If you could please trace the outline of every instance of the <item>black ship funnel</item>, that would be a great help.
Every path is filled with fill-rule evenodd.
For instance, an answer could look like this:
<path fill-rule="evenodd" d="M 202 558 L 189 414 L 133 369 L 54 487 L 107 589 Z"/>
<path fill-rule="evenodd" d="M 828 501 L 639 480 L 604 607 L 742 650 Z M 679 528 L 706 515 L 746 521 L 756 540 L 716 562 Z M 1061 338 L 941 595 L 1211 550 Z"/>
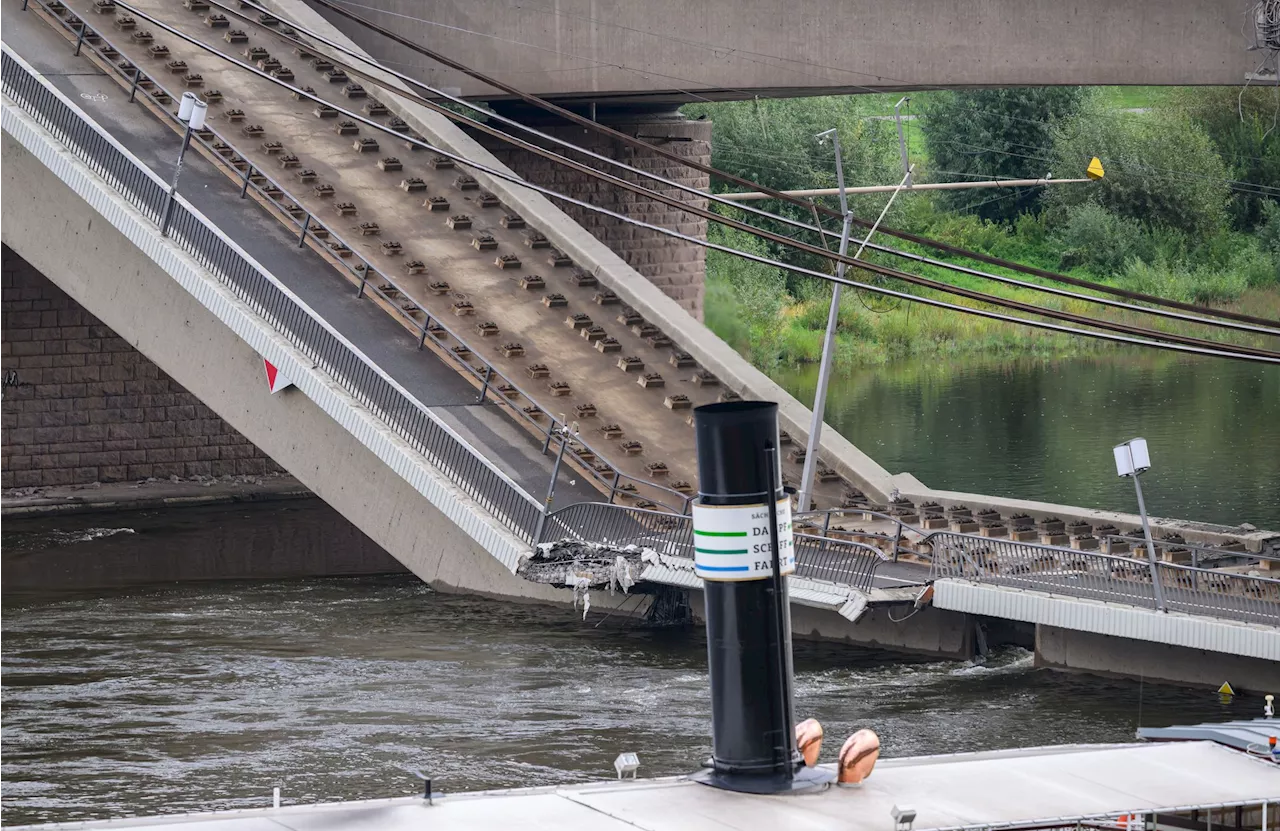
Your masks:
<path fill-rule="evenodd" d="M 706 405 L 693 410 L 700 492 L 693 509 L 696 572 L 703 579 L 712 708 L 713 759 L 694 778 L 708 785 L 741 792 L 767 794 L 805 791 L 833 781 L 834 774 L 805 766 L 794 735 L 791 635 L 787 577 L 795 568 L 789 499 L 781 487 L 777 403 L 743 401 Z"/>

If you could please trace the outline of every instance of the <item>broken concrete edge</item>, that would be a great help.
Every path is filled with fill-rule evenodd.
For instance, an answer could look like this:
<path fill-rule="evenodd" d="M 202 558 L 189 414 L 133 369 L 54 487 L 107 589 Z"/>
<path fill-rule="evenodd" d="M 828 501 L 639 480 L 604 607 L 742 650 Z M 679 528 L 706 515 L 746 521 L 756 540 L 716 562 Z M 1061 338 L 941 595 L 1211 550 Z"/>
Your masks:
<path fill-rule="evenodd" d="M 549 238 L 554 245 L 600 279 L 625 302 L 672 337 L 681 348 L 691 353 L 703 368 L 715 374 L 725 386 L 745 397 L 778 402 L 781 427 L 800 439 L 808 435 L 811 411 L 750 363 L 622 259 L 543 196 L 522 186 L 475 171 L 475 178 Z M 512 172 L 481 145 L 449 119 L 407 99 L 384 91 L 378 98 L 430 142 L 491 168 Z M 854 485 L 886 500 L 890 473 L 828 426 L 824 430 L 821 450 L 824 460 Z M 369 54 L 301 0 L 263 0 L 266 6 L 358 55 Z M 360 67 L 390 85 L 410 92 L 402 81 L 377 69 L 375 64 Z M 342 63 L 352 60 L 317 42 L 313 48 Z"/>
<path fill-rule="evenodd" d="M 188 507 L 240 503 L 260 503 L 311 498 L 316 498 L 315 494 L 290 475 L 273 477 L 255 477 L 263 480 L 256 483 L 217 481 L 207 484 L 196 481 L 123 482 L 73 486 L 40 488 L 38 493 L 26 494 L 5 493 L 0 501 L 0 516 L 7 518 L 34 518 L 53 515 L 105 512 L 124 512 L 167 507 Z"/>
<path fill-rule="evenodd" d="M 580 266 L 586 268 L 649 321 L 654 323 L 725 385 L 745 398 L 778 402 L 780 426 L 801 443 L 808 435 L 813 412 L 753 365 L 541 194 L 475 170 L 478 181 L 545 235 Z M 1007 498 L 933 490 L 908 473 L 893 474 L 825 423 L 819 447 L 820 457 L 847 481 L 882 503 L 895 488 L 912 499 L 981 505 L 1005 512 L 1020 511 L 1057 515 L 1066 520 L 1106 516 L 1118 524 L 1141 525 L 1137 516 Z M 384 91 L 377 97 L 430 142 L 491 168 L 515 174 L 449 119 L 410 100 Z M 360 56 L 368 53 L 302 0 L 261 0 L 266 7 Z M 1193 523 L 1197 527 L 1218 529 L 1204 532 L 1206 541 L 1219 542 L 1237 538 L 1261 547 L 1267 539 L 1279 536 L 1276 532 L 1243 532 L 1238 529 Z M 384 72 L 370 56 L 370 64 L 361 67 L 390 86 L 411 92 L 405 83 Z M 353 60 L 317 42 L 312 48 L 344 64 Z M 1185 526 L 1161 520 L 1157 530 L 1183 530 Z"/>

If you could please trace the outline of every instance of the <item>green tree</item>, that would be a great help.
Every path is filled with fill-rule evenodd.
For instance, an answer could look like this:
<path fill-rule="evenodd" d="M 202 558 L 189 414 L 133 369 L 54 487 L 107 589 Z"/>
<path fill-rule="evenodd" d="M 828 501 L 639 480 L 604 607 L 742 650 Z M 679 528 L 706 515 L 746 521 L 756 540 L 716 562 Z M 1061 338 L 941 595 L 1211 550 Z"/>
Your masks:
<path fill-rule="evenodd" d="M 1276 116 L 1280 110 L 1280 88 L 1272 86 L 1268 88 L 1251 87 L 1242 91 L 1234 87 L 1182 88 L 1173 102 L 1205 130 L 1226 166 L 1230 179 L 1255 185 L 1235 188 L 1227 208 L 1232 227 L 1241 231 L 1253 231 L 1266 221 L 1265 207 L 1268 202 L 1274 204 L 1280 192 L 1280 161 L 1280 125 Z"/>
<path fill-rule="evenodd" d="M 930 168 L 940 180 L 975 178 L 1035 178 L 1051 172 L 1064 177 L 1065 173 L 1051 169 L 1042 149 L 1049 145 L 1053 123 L 1076 112 L 1085 96 L 1080 87 L 1028 87 L 1019 88 L 932 93 L 924 101 L 922 130 L 930 160 Z M 1038 207 L 1042 189 L 1024 189 L 1017 197 L 992 200 L 985 194 L 962 191 L 946 192 L 940 196 L 942 203 L 954 209 L 971 209 L 984 219 L 1005 220 Z"/>
<path fill-rule="evenodd" d="M 820 144 L 813 136 L 833 128 L 838 128 L 847 185 L 895 183 L 901 177 L 892 125 L 870 117 L 870 106 L 855 96 L 714 103 L 684 106 L 683 113 L 690 117 L 707 117 L 713 120 L 712 161 L 714 167 L 775 189 L 784 190 L 836 187 L 835 160 L 831 143 Z M 810 269 L 830 271 L 827 260 L 797 252 L 784 246 L 764 243 L 759 252 L 779 260 Z M 801 233 L 786 224 L 737 212 L 734 217 L 765 229 L 815 245 L 822 245 L 817 233 Z M 755 204 L 772 212 L 812 225 L 813 213 L 785 202 L 771 201 Z M 887 197 L 866 195 L 852 199 L 850 207 L 857 215 L 874 217 L 881 209 Z M 807 280 L 791 278 L 789 285 L 793 293 L 805 294 Z M 716 192 L 742 190 L 739 186 L 718 181 L 713 183 Z M 829 230 L 839 231 L 838 222 L 828 219 L 824 223 Z M 835 196 L 825 202 L 835 207 Z"/>
<path fill-rule="evenodd" d="M 1051 188 L 1044 198 L 1049 205 L 1068 206 L 1092 202 L 1118 216 L 1131 218 L 1152 227 L 1166 226 L 1200 239 L 1217 234 L 1225 225 L 1228 194 L 1227 171 L 1205 130 L 1180 110 L 1158 110 L 1139 115 L 1123 116 L 1105 112 L 1097 100 L 1054 128 L 1052 153 L 1059 170 L 1081 171 L 1093 156 L 1101 158 L 1107 175 L 1100 183 Z"/>

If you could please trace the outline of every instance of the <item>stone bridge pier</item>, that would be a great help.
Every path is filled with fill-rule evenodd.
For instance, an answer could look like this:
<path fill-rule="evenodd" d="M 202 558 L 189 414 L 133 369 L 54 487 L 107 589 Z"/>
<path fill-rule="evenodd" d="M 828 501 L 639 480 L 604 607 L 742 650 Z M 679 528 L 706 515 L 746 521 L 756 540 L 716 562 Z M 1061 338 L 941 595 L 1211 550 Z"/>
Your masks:
<path fill-rule="evenodd" d="M 552 202 L 696 318 L 702 320 L 706 249 L 554 198 Z M 495 157 L 527 180 L 631 218 L 705 240 L 708 222 L 692 214 L 600 181 L 489 136 L 473 135 Z M 709 177 L 682 164 L 563 120 L 548 120 L 545 113 L 503 103 L 499 111 L 548 134 L 630 166 L 704 191 L 709 188 Z M 615 107 L 595 112 L 596 119 L 610 127 L 703 164 L 710 165 L 712 123 L 707 120 L 688 120 L 673 110 Z M 653 181 L 574 152 L 563 155 L 705 209 L 707 202 L 671 187 L 657 187 Z M 518 136 L 558 152 L 563 149 L 527 134 Z"/>

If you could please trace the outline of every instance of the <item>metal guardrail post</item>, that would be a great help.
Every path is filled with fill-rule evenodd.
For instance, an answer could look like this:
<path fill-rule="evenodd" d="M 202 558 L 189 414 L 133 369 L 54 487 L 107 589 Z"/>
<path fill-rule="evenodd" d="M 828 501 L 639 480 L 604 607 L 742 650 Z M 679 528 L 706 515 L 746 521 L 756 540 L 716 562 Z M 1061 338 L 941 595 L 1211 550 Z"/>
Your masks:
<path fill-rule="evenodd" d="M 363 299 L 367 284 L 369 274 L 372 269 L 371 265 L 365 261 L 364 266 L 361 272 L 361 279 L 357 294 L 357 299 Z"/>
<path fill-rule="evenodd" d="M 255 167 L 251 164 L 247 164 L 240 192 L 240 198 L 245 198 L 251 181 L 251 178 L 255 171 Z"/>
<path fill-rule="evenodd" d="M 136 101 L 136 95 L 140 80 L 142 75 L 140 67 L 135 66 L 131 84 L 128 102 L 133 103 Z"/>
<path fill-rule="evenodd" d="M 426 339 L 428 335 L 431 319 L 429 315 L 427 315 L 422 325 L 420 337 L 418 345 L 418 350 L 424 349 Z"/>
<path fill-rule="evenodd" d="M 81 49 L 87 29 L 87 24 L 81 21 L 73 56 L 79 56 L 81 52 Z"/>
<path fill-rule="evenodd" d="M 311 218 L 311 214 L 308 212 L 305 216 L 302 224 L 298 247 L 301 248 L 305 247 L 306 239 L 310 224 Z"/>
<path fill-rule="evenodd" d="M 621 481 L 621 472 L 614 470 L 614 478 L 611 487 L 608 500 L 608 504 L 613 505 L 619 485 Z"/>
<path fill-rule="evenodd" d="M 493 373 L 492 365 L 486 364 L 486 371 L 482 387 L 478 396 L 477 402 L 482 404 L 485 402 L 490 383 Z"/>

